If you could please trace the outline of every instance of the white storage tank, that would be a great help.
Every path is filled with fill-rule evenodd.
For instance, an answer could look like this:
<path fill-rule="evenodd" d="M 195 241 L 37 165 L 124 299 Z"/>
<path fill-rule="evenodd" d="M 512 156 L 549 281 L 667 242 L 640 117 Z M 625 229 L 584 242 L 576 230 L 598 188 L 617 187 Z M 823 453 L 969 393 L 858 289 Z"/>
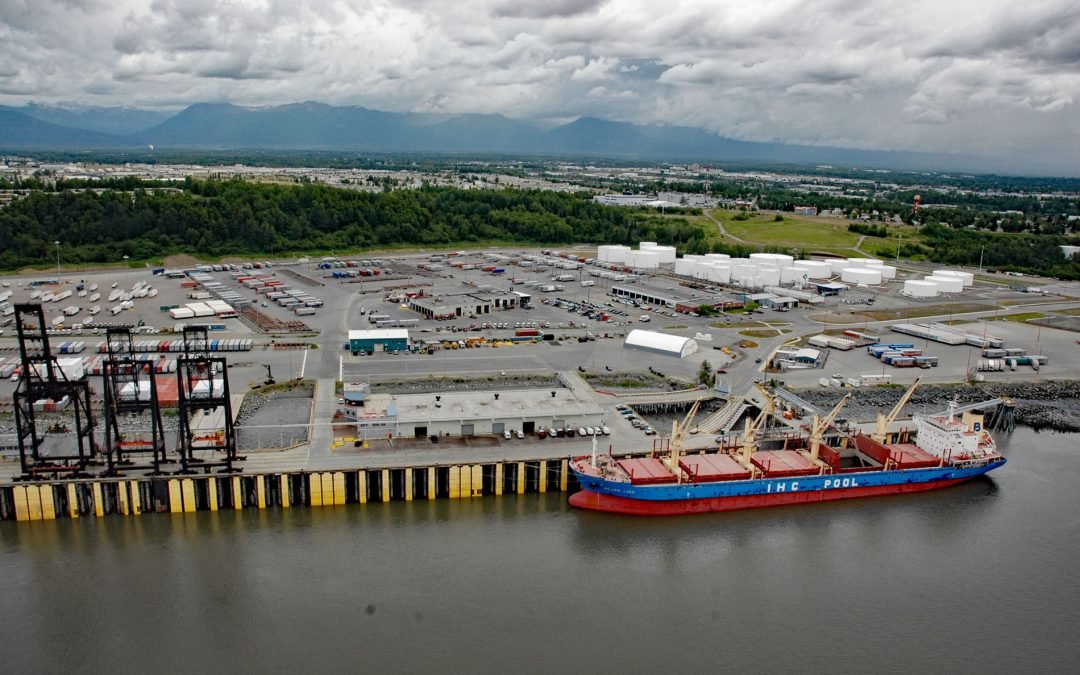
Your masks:
<path fill-rule="evenodd" d="M 709 264 L 705 263 L 698 266 L 695 273 L 696 278 L 715 283 L 728 284 L 731 280 L 731 270 L 730 266 L 713 263 Z"/>
<path fill-rule="evenodd" d="M 603 262 L 624 263 L 626 255 L 631 249 L 627 246 L 623 245 L 602 245 L 598 247 L 597 259 Z"/>
<path fill-rule="evenodd" d="M 802 260 L 794 263 L 794 267 L 805 270 L 809 279 L 826 279 L 830 277 L 832 273 L 832 268 L 830 263 L 826 261 L 806 260 Z"/>
<path fill-rule="evenodd" d="M 639 243 L 639 250 L 646 250 L 657 247 L 657 242 L 643 241 Z"/>
<path fill-rule="evenodd" d="M 764 253 L 754 253 L 749 256 L 750 260 L 756 263 L 763 263 L 778 266 L 787 266 L 794 263 L 794 257 L 786 254 Z"/>
<path fill-rule="evenodd" d="M 641 251 L 629 251 L 626 258 L 625 264 L 631 267 L 638 269 L 654 270 L 657 269 L 660 263 L 660 254 L 651 251 L 643 250 Z"/>
<path fill-rule="evenodd" d="M 932 275 L 924 278 L 927 281 L 932 281 L 938 285 L 940 293 L 959 293 L 963 291 L 963 281 L 961 278 L 952 276 L 940 276 Z"/>
<path fill-rule="evenodd" d="M 964 287 L 970 287 L 973 285 L 974 275 L 971 273 L 962 271 L 946 270 L 934 270 L 931 276 L 936 277 L 957 277 L 961 279 Z"/>
<path fill-rule="evenodd" d="M 864 267 L 883 264 L 881 260 L 863 257 L 857 257 L 855 258 L 847 258 L 847 262 L 852 266 L 859 266 Z"/>
<path fill-rule="evenodd" d="M 808 272 L 803 268 L 792 266 L 780 268 L 780 283 L 782 284 L 793 283 L 801 281 L 804 274 L 809 278 Z"/>
<path fill-rule="evenodd" d="M 675 260 L 674 271 L 675 275 L 693 277 L 699 263 L 698 261 L 684 258 Z"/>
<path fill-rule="evenodd" d="M 706 260 L 715 261 L 730 261 L 731 259 L 730 255 L 726 254 L 716 253 L 710 253 L 703 256 Z"/>
<path fill-rule="evenodd" d="M 657 253 L 659 257 L 660 264 L 670 264 L 675 262 L 676 258 L 676 248 L 671 246 L 656 246 L 649 249 L 649 251 Z"/>
<path fill-rule="evenodd" d="M 903 294 L 913 297 L 936 297 L 939 292 L 937 283 L 929 280 L 906 280 L 904 283 Z"/>
<path fill-rule="evenodd" d="M 882 282 L 882 273 L 878 270 L 865 267 L 847 267 L 841 271 L 841 281 L 851 284 L 860 285 L 880 285 Z"/>
<path fill-rule="evenodd" d="M 757 277 L 761 286 L 778 285 L 781 279 L 781 273 L 779 269 L 774 267 L 763 267 L 758 270 Z"/>
<path fill-rule="evenodd" d="M 844 269 L 849 267 L 853 267 L 852 263 L 845 259 L 830 259 L 828 262 L 830 266 L 832 275 L 841 274 Z"/>

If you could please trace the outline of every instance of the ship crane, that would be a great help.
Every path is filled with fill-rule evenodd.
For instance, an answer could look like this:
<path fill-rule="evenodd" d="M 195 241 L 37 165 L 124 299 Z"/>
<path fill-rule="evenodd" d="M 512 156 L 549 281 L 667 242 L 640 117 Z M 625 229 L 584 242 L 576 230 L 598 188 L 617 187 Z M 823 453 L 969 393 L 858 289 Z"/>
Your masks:
<path fill-rule="evenodd" d="M 810 439 L 810 460 L 823 468 L 826 467 L 819 458 L 820 448 L 823 442 L 824 432 L 832 425 L 840 411 L 851 397 L 850 393 L 843 397 L 829 413 L 823 418 L 815 414 L 812 420 Z"/>
<path fill-rule="evenodd" d="M 673 425 L 672 432 L 669 444 L 669 456 L 664 460 L 669 470 L 681 480 L 682 475 L 679 465 L 679 458 L 682 448 L 682 439 L 685 432 L 699 409 L 702 399 L 698 397 L 687 414 L 681 424 L 677 420 L 673 421 Z"/>
<path fill-rule="evenodd" d="M 774 408 L 774 401 L 766 392 L 765 399 L 765 403 L 756 419 L 752 422 L 747 418 L 741 442 L 741 462 L 744 467 L 753 470 L 753 466 L 751 462 L 751 458 L 757 447 L 756 440 L 756 435 Z"/>
<path fill-rule="evenodd" d="M 912 396 L 919 385 L 922 378 L 918 377 L 905 392 L 901 398 L 886 416 L 878 412 L 875 431 L 871 434 L 871 438 L 876 441 L 883 444 L 887 442 L 889 425 L 897 418 Z"/>

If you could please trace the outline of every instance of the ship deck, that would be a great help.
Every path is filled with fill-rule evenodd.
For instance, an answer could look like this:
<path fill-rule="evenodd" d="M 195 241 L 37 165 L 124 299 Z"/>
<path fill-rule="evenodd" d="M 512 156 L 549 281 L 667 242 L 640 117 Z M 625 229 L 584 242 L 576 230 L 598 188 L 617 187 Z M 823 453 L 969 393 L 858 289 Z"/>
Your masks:
<path fill-rule="evenodd" d="M 679 465 L 690 478 L 691 482 L 706 482 L 749 479 L 752 473 L 727 454 L 703 454 L 701 455 L 691 455 L 680 457 Z"/>
<path fill-rule="evenodd" d="M 765 473 L 767 477 L 779 477 L 798 476 L 816 474 L 820 472 L 820 468 L 798 451 L 790 450 L 756 451 L 751 457 L 751 462 Z"/>

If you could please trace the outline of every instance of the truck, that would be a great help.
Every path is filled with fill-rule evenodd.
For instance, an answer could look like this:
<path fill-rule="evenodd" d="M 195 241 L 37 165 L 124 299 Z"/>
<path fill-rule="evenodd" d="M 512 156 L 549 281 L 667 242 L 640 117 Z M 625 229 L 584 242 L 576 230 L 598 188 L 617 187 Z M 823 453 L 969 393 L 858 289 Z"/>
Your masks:
<path fill-rule="evenodd" d="M 536 328 L 522 328 L 515 331 L 515 335 L 518 337 L 538 337 L 541 335 L 541 331 Z"/>
<path fill-rule="evenodd" d="M 293 311 L 298 316 L 303 316 L 314 315 L 316 312 L 315 308 L 303 306 L 305 307 L 295 307 Z"/>

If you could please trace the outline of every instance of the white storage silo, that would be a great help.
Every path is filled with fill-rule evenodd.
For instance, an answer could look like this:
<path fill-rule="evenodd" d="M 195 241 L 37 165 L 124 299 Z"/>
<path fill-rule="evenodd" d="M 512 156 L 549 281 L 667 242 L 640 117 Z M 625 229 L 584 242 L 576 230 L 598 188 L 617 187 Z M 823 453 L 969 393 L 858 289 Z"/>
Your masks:
<path fill-rule="evenodd" d="M 882 278 L 885 280 L 891 280 L 896 278 L 897 271 L 895 267 L 888 265 L 883 264 L 872 268 L 879 270 L 882 274 Z"/>
<path fill-rule="evenodd" d="M 656 247 L 658 243 L 654 242 L 643 241 L 639 243 L 639 250 L 647 250 Z"/>
<path fill-rule="evenodd" d="M 938 286 L 935 282 L 927 280 L 905 280 L 902 294 L 914 297 L 936 297 L 938 294 Z"/>
<path fill-rule="evenodd" d="M 671 246 L 656 246 L 647 250 L 657 253 L 659 257 L 660 264 L 670 264 L 675 262 L 676 258 L 676 248 Z"/>
<path fill-rule="evenodd" d="M 651 251 L 629 251 L 626 258 L 625 264 L 633 268 L 648 270 L 654 270 L 658 268 L 660 260 L 659 254 Z"/>
<path fill-rule="evenodd" d="M 938 285 L 940 293 L 959 293 L 963 291 L 963 281 L 960 277 L 950 276 L 940 276 L 932 275 L 924 278 L 927 281 L 932 281 Z"/>
<path fill-rule="evenodd" d="M 882 275 L 879 270 L 863 267 L 847 267 L 841 271 L 841 281 L 851 284 L 860 285 L 880 285 L 882 282 Z"/>

